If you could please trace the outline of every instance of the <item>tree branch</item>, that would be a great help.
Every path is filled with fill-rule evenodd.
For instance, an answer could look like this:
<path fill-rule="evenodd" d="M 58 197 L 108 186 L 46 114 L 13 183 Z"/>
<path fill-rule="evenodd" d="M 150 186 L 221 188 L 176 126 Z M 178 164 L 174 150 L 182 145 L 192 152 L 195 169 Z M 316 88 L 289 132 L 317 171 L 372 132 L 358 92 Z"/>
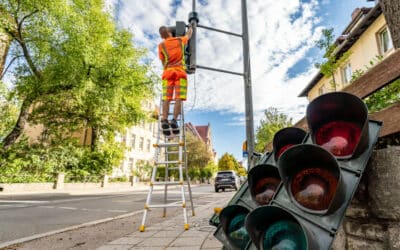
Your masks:
<path fill-rule="evenodd" d="M 11 60 L 5 69 L 0 77 L 0 80 L 3 79 L 3 78 L 8 70 L 9 68 L 15 60 L 21 57 L 24 57 L 21 55 L 17 56 L 16 56 L 13 58 Z"/>
<path fill-rule="evenodd" d="M 40 11 L 36 10 L 34 11 L 29 14 L 24 16 L 18 24 L 18 31 L 20 36 L 22 37 L 21 33 L 22 31 L 22 25 L 25 20 L 26 19 L 38 12 Z"/>

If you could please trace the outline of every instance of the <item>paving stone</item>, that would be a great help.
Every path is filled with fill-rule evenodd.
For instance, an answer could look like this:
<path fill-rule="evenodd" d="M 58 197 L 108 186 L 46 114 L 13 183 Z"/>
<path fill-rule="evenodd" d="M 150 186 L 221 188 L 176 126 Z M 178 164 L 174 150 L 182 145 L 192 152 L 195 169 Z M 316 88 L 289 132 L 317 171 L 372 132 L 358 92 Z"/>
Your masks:
<path fill-rule="evenodd" d="M 152 246 L 154 247 L 135 247 L 129 249 L 131 250 L 163 250 L 166 248 L 162 247 L 156 247 Z"/>
<path fill-rule="evenodd" d="M 143 238 L 139 238 L 135 237 L 131 236 L 133 237 L 124 237 L 113 241 L 107 244 L 110 245 L 121 245 L 125 244 L 130 245 L 134 245 L 144 240 Z"/>
<path fill-rule="evenodd" d="M 181 235 L 182 233 L 183 232 L 171 231 L 159 231 L 157 232 L 151 237 L 156 238 L 168 238 L 175 237 L 175 238 Z"/>
<path fill-rule="evenodd" d="M 207 238 L 204 242 L 202 246 L 202 250 L 204 248 L 217 248 L 221 249 L 222 245 L 221 241 L 220 243 L 216 238 L 210 239 L 212 238 Z"/>
<path fill-rule="evenodd" d="M 172 247 L 181 247 L 185 246 L 189 247 L 196 246 L 201 246 L 201 245 L 204 240 L 204 238 L 190 237 L 186 237 L 184 238 L 178 238 L 169 245 Z"/>
<path fill-rule="evenodd" d="M 158 232 L 156 231 L 147 231 L 143 232 L 136 232 L 131 235 L 131 236 L 139 238 L 146 238 L 151 237 L 156 233 Z M 126 236 L 126 237 L 130 237 L 128 236 L 130 235 Z"/>
<path fill-rule="evenodd" d="M 98 250 L 127 250 L 132 248 L 134 246 L 132 245 L 106 245 L 104 246 L 103 246 L 99 248 L 96 249 Z"/>
<path fill-rule="evenodd" d="M 209 234 L 209 232 L 203 232 L 196 230 L 189 230 L 187 231 L 186 231 L 181 234 L 180 233 L 180 237 L 197 237 L 206 238 Z"/>
<path fill-rule="evenodd" d="M 188 247 L 186 246 L 182 246 L 184 247 L 170 247 L 164 248 L 167 250 L 188 250 Z M 190 246 L 190 250 L 200 250 L 200 247 L 196 246 Z"/>
<path fill-rule="evenodd" d="M 172 238 L 148 238 L 138 244 L 137 243 L 137 247 L 163 247 L 168 246 L 174 239 L 175 241 L 175 237 L 170 237 Z"/>

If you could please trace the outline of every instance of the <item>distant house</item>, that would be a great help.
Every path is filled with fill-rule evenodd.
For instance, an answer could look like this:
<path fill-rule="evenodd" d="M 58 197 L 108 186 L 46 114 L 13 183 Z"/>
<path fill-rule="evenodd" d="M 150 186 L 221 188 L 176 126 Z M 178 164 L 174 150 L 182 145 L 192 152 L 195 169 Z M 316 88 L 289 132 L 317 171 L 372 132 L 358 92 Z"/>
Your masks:
<path fill-rule="evenodd" d="M 186 132 L 190 132 L 191 133 L 195 136 L 197 137 L 204 142 L 214 161 L 216 161 L 216 153 L 213 147 L 212 140 L 212 135 L 211 126 L 210 124 L 198 126 L 194 126 L 191 122 L 185 124 L 186 128 Z"/>
<path fill-rule="evenodd" d="M 372 8 L 358 8 L 353 11 L 351 21 L 336 41 L 337 48 L 334 52 L 337 58 L 341 58 L 345 52 L 349 51 L 351 56 L 338 68 L 334 74 L 336 86 L 332 86 L 332 77 L 328 78 L 319 71 L 301 92 L 298 97 L 307 97 L 309 101 L 325 93 L 335 91 L 339 91 L 351 84 L 355 76 L 361 74 L 370 68 L 379 61 L 387 57 L 394 52 L 392 40 L 383 14 L 379 4 Z"/>

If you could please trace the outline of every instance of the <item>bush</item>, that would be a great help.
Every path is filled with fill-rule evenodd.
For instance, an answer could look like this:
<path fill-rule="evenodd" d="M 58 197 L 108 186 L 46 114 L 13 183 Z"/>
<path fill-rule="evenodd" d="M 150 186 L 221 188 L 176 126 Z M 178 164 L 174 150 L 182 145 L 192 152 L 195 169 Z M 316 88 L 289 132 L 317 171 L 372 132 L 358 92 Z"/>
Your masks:
<path fill-rule="evenodd" d="M 129 180 L 127 176 L 123 176 L 119 177 L 114 177 L 109 179 L 109 182 L 128 182 L 128 180 Z"/>

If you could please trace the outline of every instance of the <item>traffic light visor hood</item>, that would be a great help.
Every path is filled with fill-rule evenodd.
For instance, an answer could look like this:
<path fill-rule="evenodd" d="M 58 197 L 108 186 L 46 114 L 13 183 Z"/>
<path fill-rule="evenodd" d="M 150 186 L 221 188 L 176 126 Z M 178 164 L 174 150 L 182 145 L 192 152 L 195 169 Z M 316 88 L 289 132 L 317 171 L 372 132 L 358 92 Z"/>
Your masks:
<path fill-rule="evenodd" d="M 299 128 L 293 127 L 288 127 L 280 130 L 274 135 L 273 142 L 274 156 L 276 161 L 277 161 L 280 155 L 289 148 L 294 145 L 296 145 L 302 143 L 306 135 L 305 131 Z"/>
<path fill-rule="evenodd" d="M 295 217 L 282 208 L 268 205 L 266 206 L 259 207 L 254 210 L 247 216 L 246 223 L 246 227 L 252 241 L 258 249 L 290 249 L 303 250 L 310 249 L 307 239 L 308 239 L 308 233 Z"/>
<path fill-rule="evenodd" d="M 254 167 L 249 171 L 248 175 L 248 179 L 249 187 L 252 199 L 259 205 L 267 205 L 271 201 L 281 182 L 281 179 L 279 175 L 278 169 L 274 166 L 266 164 L 261 164 L 263 165 L 258 165 Z"/>
<path fill-rule="evenodd" d="M 368 146 L 369 141 L 368 134 L 368 111 L 366 106 L 361 99 L 351 94 L 343 92 L 334 92 L 319 96 L 308 105 L 306 114 L 308 125 L 313 143 L 321 146 L 333 154 L 338 159 L 347 159 L 359 156 Z"/>
<path fill-rule="evenodd" d="M 282 154 L 278 162 L 280 176 L 284 182 L 284 186 L 290 198 L 297 207 L 306 212 L 316 214 L 327 214 L 337 210 L 342 204 L 344 196 L 344 184 L 342 180 L 340 169 L 336 160 L 333 155 L 320 146 L 309 144 L 300 144 L 292 147 Z"/>

